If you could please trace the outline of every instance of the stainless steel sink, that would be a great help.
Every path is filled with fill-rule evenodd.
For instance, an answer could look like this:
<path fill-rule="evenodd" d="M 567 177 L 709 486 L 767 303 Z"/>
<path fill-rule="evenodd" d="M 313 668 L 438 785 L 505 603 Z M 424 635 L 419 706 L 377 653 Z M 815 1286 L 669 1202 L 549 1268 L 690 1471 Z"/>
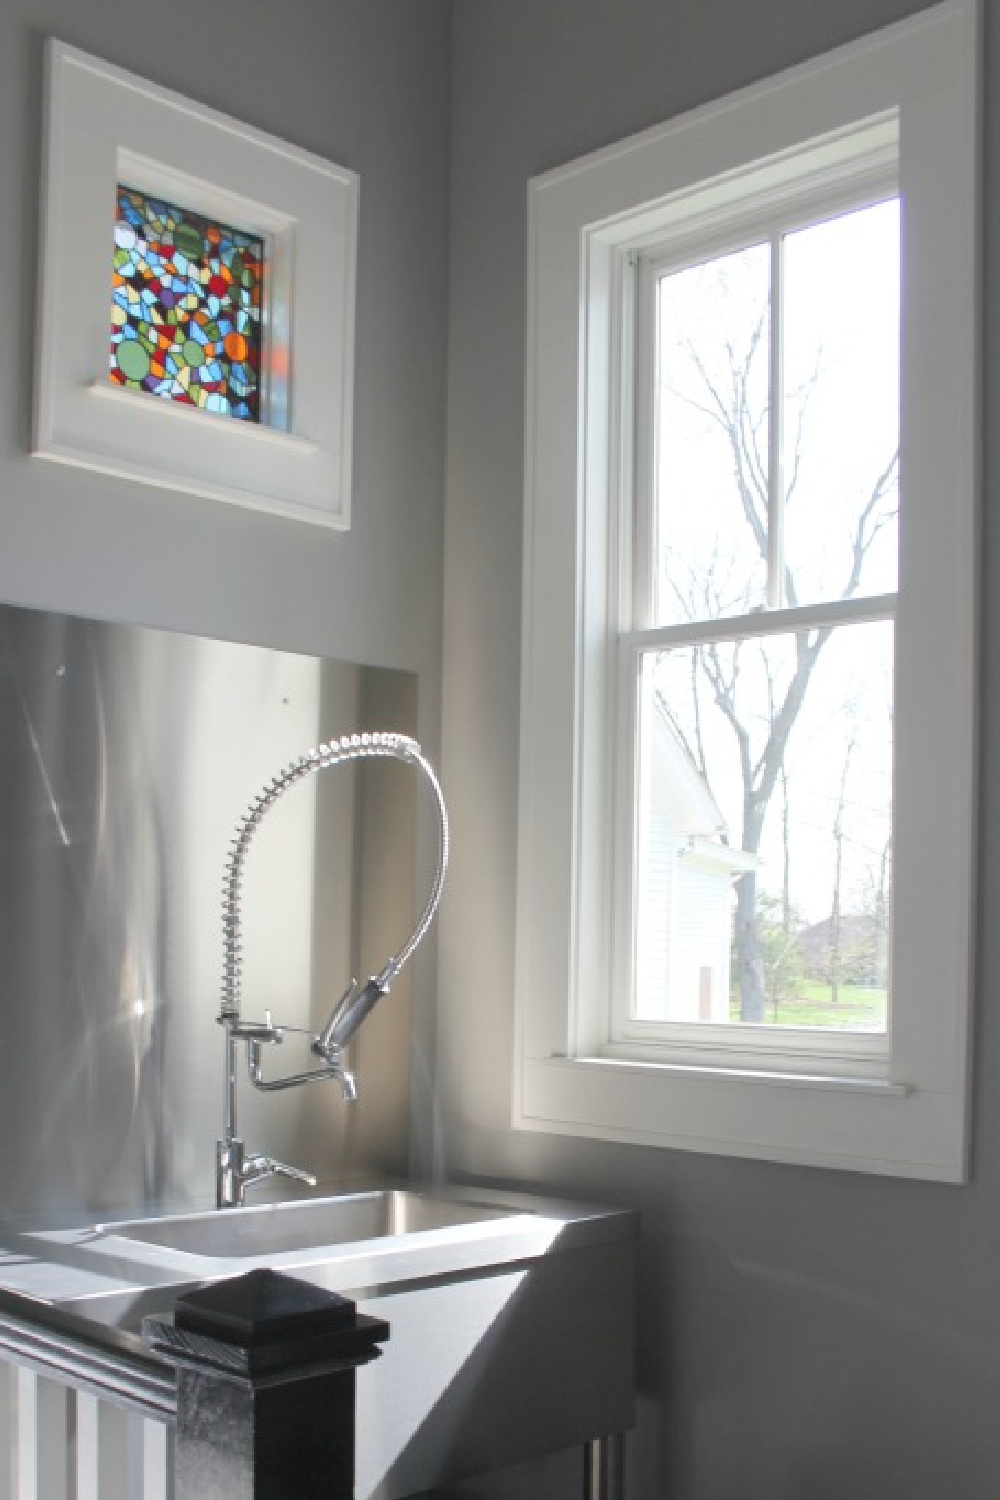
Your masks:
<path fill-rule="evenodd" d="M 264 1265 L 352 1299 L 361 1312 L 388 1322 L 391 1332 L 381 1357 L 357 1372 L 356 1475 L 357 1500 L 391 1500 L 435 1490 L 463 1477 L 626 1429 L 633 1422 L 636 1213 L 562 1203 L 484 1186 L 397 1187 L 383 1182 L 336 1194 L 240 1208 L 44 1228 L 15 1234 L 0 1282 L 21 1295 L 23 1308 L 46 1303 L 56 1338 L 82 1339 L 99 1351 L 86 1370 L 107 1350 L 113 1380 L 119 1350 L 142 1358 L 141 1378 L 163 1383 L 161 1371 L 140 1338 L 144 1317 L 169 1318 L 181 1293 Z"/>
<path fill-rule="evenodd" d="M 509 1217 L 510 1209 L 454 1201 L 405 1190 L 381 1190 L 334 1197 L 203 1213 L 108 1223 L 97 1226 L 100 1233 L 184 1253 L 228 1260 L 260 1257 L 441 1230 Z"/>

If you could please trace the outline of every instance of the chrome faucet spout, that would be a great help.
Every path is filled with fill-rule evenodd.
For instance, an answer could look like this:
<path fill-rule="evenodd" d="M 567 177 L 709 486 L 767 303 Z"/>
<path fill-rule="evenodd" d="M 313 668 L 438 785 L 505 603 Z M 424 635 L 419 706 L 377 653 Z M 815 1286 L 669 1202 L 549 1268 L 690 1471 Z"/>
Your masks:
<path fill-rule="evenodd" d="M 280 1091 L 310 1082 L 334 1079 L 341 1083 L 342 1095 L 347 1101 L 357 1098 L 353 1079 L 344 1068 L 338 1048 L 331 1048 L 328 1053 L 323 1054 L 328 1064 L 324 1067 L 313 1068 L 271 1079 L 265 1078 L 263 1074 L 260 1043 L 250 1042 L 247 1047 L 248 1076 L 254 1087 L 263 1092 Z M 345 1078 L 350 1078 L 349 1087 L 345 1087 Z M 314 1042 L 312 1050 L 317 1050 Z"/>
<path fill-rule="evenodd" d="M 354 1075 L 344 1066 L 343 1053 L 377 1003 L 382 999 L 430 926 L 441 898 L 448 859 L 449 837 L 447 814 L 439 781 L 416 741 L 397 732 L 349 735 L 312 749 L 284 768 L 252 802 L 237 827 L 226 868 L 223 892 L 223 986 L 219 1020 L 226 1032 L 224 1119 L 223 1138 L 218 1142 L 216 1172 L 219 1207 L 242 1205 L 245 1187 L 275 1173 L 310 1182 L 312 1176 L 258 1154 L 246 1155 L 237 1131 L 236 1060 L 237 1042 L 246 1042 L 248 1076 L 256 1089 L 269 1092 L 329 1078 L 338 1081 L 344 1101 L 351 1102 L 358 1096 Z M 433 794 L 438 826 L 438 859 L 430 893 L 418 921 L 403 946 L 359 989 L 353 979 L 336 1003 L 324 1028 L 312 1039 L 311 1050 L 325 1065 L 271 1079 L 262 1076 L 262 1046 L 283 1042 L 284 1028 L 274 1025 L 268 1012 L 263 1022 L 244 1021 L 239 1011 L 242 962 L 240 898 L 243 864 L 253 836 L 266 813 L 289 787 L 310 773 L 339 763 L 373 757 L 395 758 L 416 766 L 423 774 Z"/>

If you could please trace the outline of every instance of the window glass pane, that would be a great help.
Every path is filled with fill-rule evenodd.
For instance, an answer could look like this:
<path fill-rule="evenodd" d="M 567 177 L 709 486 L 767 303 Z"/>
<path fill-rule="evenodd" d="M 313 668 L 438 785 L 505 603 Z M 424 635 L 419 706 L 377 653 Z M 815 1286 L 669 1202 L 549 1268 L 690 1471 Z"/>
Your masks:
<path fill-rule="evenodd" d="M 653 624 L 664 624 L 743 613 L 764 603 L 766 583 L 768 476 L 768 412 L 770 247 L 757 244 L 660 277 L 657 282 L 656 327 L 656 386 L 654 398 L 654 520 L 656 559 L 653 582 Z"/>
<path fill-rule="evenodd" d="M 790 604 L 840 598 L 848 594 L 890 592 L 897 588 L 897 464 L 899 417 L 899 207 L 895 199 L 789 233 L 783 241 L 783 473 L 785 497 L 786 601 Z"/>
<path fill-rule="evenodd" d="M 218 414 L 260 421 L 262 317 L 263 240 L 255 236 L 119 184 L 115 227 L 112 320 L 109 379 L 114 383 Z"/>
<path fill-rule="evenodd" d="M 650 653 L 644 658 L 640 738 L 634 1016 L 645 1021 L 743 1022 L 877 1032 L 886 1030 L 892 877 L 891 829 L 893 624 L 878 622 Z"/>

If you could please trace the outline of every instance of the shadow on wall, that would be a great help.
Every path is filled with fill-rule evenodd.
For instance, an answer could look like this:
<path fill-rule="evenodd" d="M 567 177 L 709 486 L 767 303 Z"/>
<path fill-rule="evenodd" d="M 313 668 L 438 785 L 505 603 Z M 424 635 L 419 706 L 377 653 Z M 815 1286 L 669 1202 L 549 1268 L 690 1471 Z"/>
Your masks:
<path fill-rule="evenodd" d="M 709 1238 L 646 1227 L 640 1242 L 638 1423 L 627 1442 L 627 1500 L 869 1500 L 995 1500 L 1000 1462 L 1000 1348 L 985 1360 L 981 1342 L 952 1331 L 917 1305 L 904 1310 L 846 1279 L 823 1247 L 789 1233 L 786 1262 L 765 1263 L 751 1255 L 725 1256 Z M 576 1449 L 434 1491 L 435 1500 L 576 1500 L 581 1492 L 580 1454 Z M 949 1379 L 947 1425 L 934 1417 L 944 1404 L 941 1379 Z M 955 1370 L 962 1371 L 960 1399 L 955 1401 Z"/>
<path fill-rule="evenodd" d="M 670 1302 L 641 1320 L 641 1387 L 666 1393 L 656 1416 L 660 1451 L 653 1468 L 664 1476 L 664 1493 L 699 1500 L 839 1500 L 847 1494 L 934 1500 L 946 1495 L 969 1500 L 991 1500 L 1000 1466 L 1000 1433 L 994 1412 L 1000 1388 L 1000 1349 L 984 1368 L 982 1346 L 950 1334 L 917 1307 L 904 1312 L 842 1278 L 822 1249 L 796 1242 L 785 1265 L 723 1255 L 706 1239 L 650 1235 L 643 1245 L 643 1287 L 671 1287 Z M 954 1411 L 954 1370 L 964 1369 L 967 1389 L 961 1417 L 939 1431 L 933 1415 L 941 1406 L 941 1370 L 949 1370 L 950 1405 Z"/>

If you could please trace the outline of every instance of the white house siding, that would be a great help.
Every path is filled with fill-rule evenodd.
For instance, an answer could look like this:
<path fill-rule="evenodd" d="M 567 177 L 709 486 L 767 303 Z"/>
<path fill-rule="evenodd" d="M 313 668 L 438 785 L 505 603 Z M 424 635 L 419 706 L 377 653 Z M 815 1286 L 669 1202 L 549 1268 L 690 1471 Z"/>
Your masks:
<path fill-rule="evenodd" d="M 637 997 L 642 1018 L 650 1020 L 675 1019 L 671 1004 L 674 986 L 671 964 L 672 932 L 678 852 L 681 842 L 671 819 L 662 809 L 653 809 L 650 820 L 648 843 L 644 853 L 644 875 L 637 941 Z"/>
<path fill-rule="evenodd" d="M 726 872 L 705 867 L 695 855 L 682 852 L 677 861 L 676 894 L 672 964 L 670 1020 L 724 1021 L 728 1020 L 730 930 L 732 909 L 730 880 Z"/>
<path fill-rule="evenodd" d="M 728 871 L 704 864 L 687 846 L 687 839 L 679 836 L 670 816 L 662 807 L 653 810 L 644 858 L 643 900 L 638 937 L 638 996 L 641 1019 L 673 1021 L 726 1021 L 728 1013 L 731 889 Z"/>

